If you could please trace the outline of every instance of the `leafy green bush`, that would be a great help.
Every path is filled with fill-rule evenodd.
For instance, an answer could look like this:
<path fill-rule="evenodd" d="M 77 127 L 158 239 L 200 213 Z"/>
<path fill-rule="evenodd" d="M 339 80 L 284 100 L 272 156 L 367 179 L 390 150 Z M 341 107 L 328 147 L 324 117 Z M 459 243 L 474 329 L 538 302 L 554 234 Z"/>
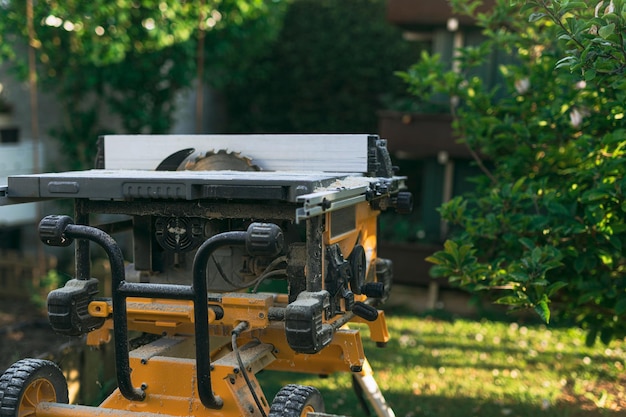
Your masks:
<path fill-rule="evenodd" d="M 246 79 L 227 88 L 224 94 L 228 101 L 230 119 L 227 130 L 238 132 L 360 132 L 371 133 L 377 130 L 377 110 L 381 108 L 382 94 L 401 90 L 401 85 L 393 75 L 393 71 L 406 67 L 417 58 L 419 45 L 403 41 L 400 30 L 385 22 L 385 0 L 295 0 L 288 8 L 280 34 L 266 53 L 255 62 Z"/>
<path fill-rule="evenodd" d="M 546 322 L 554 314 L 572 319 L 588 330 L 588 342 L 593 343 L 599 335 L 603 342 L 626 336 L 626 260 L 623 255 L 626 239 L 626 180 L 623 173 L 626 160 L 624 117 L 626 98 L 626 44 L 624 38 L 626 27 L 626 5 L 622 0 L 600 1 L 591 6 L 584 2 L 562 0 L 520 2 L 498 1 L 490 13 L 475 14 L 476 1 L 454 1 L 455 8 L 476 16 L 486 38 L 484 44 L 460 49 L 456 58 L 460 71 L 443 71 L 436 57 L 425 56 L 423 61 L 402 74 L 411 91 L 422 95 L 445 93 L 458 98 L 461 105 L 453 108 L 456 129 L 474 155 L 484 174 L 475 193 L 454 199 L 441 208 L 442 216 L 462 231 L 446 242 L 445 249 L 429 258 L 434 263 L 433 274 L 448 276 L 460 285 L 475 291 L 490 289 L 498 293 L 498 302 L 518 307 L 533 307 Z M 499 91 L 485 87 L 484 80 L 472 74 L 472 68 L 483 63 L 490 52 L 496 48 L 515 56 L 516 65 L 503 65 L 500 69 L 505 81 Z M 492 167 L 487 169 L 482 156 L 490 159 Z"/>

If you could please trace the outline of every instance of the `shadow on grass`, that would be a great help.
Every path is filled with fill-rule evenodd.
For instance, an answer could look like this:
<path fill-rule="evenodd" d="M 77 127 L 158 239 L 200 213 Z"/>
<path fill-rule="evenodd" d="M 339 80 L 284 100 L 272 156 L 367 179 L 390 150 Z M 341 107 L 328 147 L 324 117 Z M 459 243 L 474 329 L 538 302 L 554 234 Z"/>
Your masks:
<path fill-rule="evenodd" d="M 507 399 L 499 401 L 470 398 L 458 396 L 417 395 L 405 392 L 387 391 L 383 395 L 397 417 L 562 417 L 624 417 L 624 411 L 615 411 L 596 407 L 591 400 L 582 402 L 571 397 L 571 401 L 563 400 L 556 404 L 529 404 L 521 401 L 517 402 Z M 327 413 L 356 417 L 377 415 L 369 405 L 370 414 L 366 413 L 350 384 L 350 378 L 345 375 L 327 378 L 317 378 L 310 375 L 287 372 L 264 372 L 258 376 L 267 398 L 270 403 L 281 387 L 293 383 L 313 386 L 319 389 L 325 402 Z"/>
<path fill-rule="evenodd" d="M 626 417 L 626 403 L 623 386 L 621 353 L 602 355 L 603 350 L 578 347 L 569 333 L 545 331 L 536 324 L 527 324 L 529 328 L 517 335 L 517 325 L 511 333 L 508 326 L 500 324 L 485 331 L 479 339 L 474 336 L 493 320 L 475 322 L 468 326 L 463 323 L 432 332 L 432 324 L 442 320 L 428 316 L 429 327 L 414 314 L 400 315 L 395 311 L 387 316 L 393 336 L 386 349 L 376 349 L 367 336 L 367 329 L 363 333 L 365 349 L 374 369 L 378 370 L 379 383 L 386 388 L 384 394 L 398 417 L 542 417 Z M 309 375 L 267 372 L 259 377 L 269 402 L 282 386 L 291 383 L 315 386 L 322 392 L 328 413 L 352 416 L 366 416 L 351 386 L 350 375 L 343 374 L 324 379 Z M 518 375 L 518 367 L 523 377 L 509 377 L 505 372 L 512 368 Z M 603 404 L 618 410 L 602 408 Z M 446 321 L 453 322 L 458 319 L 452 318 Z M 491 343 L 497 338 L 497 345 Z"/>
<path fill-rule="evenodd" d="M 529 354 L 533 349 L 501 346 L 496 347 L 476 342 L 433 342 L 429 340 L 417 342 L 413 348 L 402 348 L 397 341 L 390 341 L 387 348 L 391 355 L 400 356 L 402 362 L 415 365 L 420 364 L 425 367 L 440 368 L 438 367 L 460 368 L 473 367 L 471 368 L 488 370 L 499 369 L 503 367 L 502 360 L 490 360 L 493 354 L 508 355 L 516 357 L 518 361 L 523 360 L 526 366 L 530 366 L 558 362 L 559 368 L 573 372 L 578 371 L 601 378 L 613 377 L 613 375 L 605 370 L 603 366 L 611 366 L 617 358 L 599 354 L 587 354 L 570 351 L 566 352 L 552 349 L 548 349 Z M 463 353 L 468 357 L 472 354 L 485 353 L 487 359 L 482 359 L 477 363 L 459 363 L 457 357 L 449 358 L 444 355 L 434 357 L 431 352 L 454 350 Z M 384 362 L 384 358 L 374 350 L 369 351 L 374 353 L 370 355 L 370 362 L 380 361 Z M 590 358 L 593 366 L 582 365 L 585 357 Z M 422 337 L 427 338 L 429 333 L 421 333 Z"/>
<path fill-rule="evenodd" d="M 530 310 L 511 311 L 504 306 L 486 303 L 484 301 L 480 307 L 476 307 L 476 312 L 463 314 L 444 309 L 438 309 L 428 310 L 418 313 L 407 306 L 399 304 L 387 306 L 383 306 L 386 315 L 393 316 L 404 316 L 417 318 L 441 320 L 441 321 L 452 322 L 459 319 L 474 320 L 478 321 L 483 320 L 505 323 L 515 323 L 529 326 L 545 324 L 536 313 Z M 551 318 L 550 328 L 565 328 L 574 326 L 573 322 L 563 319 Z M 474 303 L 468 303 L 474 305 Z"/>
<path fill-rule="evenodd" d="M 591 404 L 585 404 L 573 402 L 562 402 L 555 404 L 530 404 L 522 402 L 513 403 L 509 400 L 499 401 L 486 401 L 481 399 L 462 397 L 451 397 L 424 395 L 409 395 L 398 393 L 390 392 L 385 394 L 387 400 L 394 410 L 397 417 L 484 417 L 538 417 L 542 416 L 549 417 L 624 417 L 624 411 L 615 411 L 597 408 Z M 354 416 L 362 415 L 357 411 Z"/>
<path fill-rule="evenodd" d="M 551 331 L 567 329 L 567 326 L 545 326 L 539 320 L 524 324 L 534 331 L 539 331 L 548 335 L 542 343 L 538 343 L 539 338 L 524 334 L 509 333 L 507 328 L 503 333 L 496 334 L 498 341 L 495 345 L 488 336 L 479 335 L 481 339 L 476 338 L 478 330 L 463 330 L 448 334 L 438 331 L 433 331 L 431 326 L 404 328 L 400 331 L 391 329 L 392 339 L 387 346 L 388 354 L 379 354 L 377 349 L 368 349 L 371 363 L 378 361 L 384 364 L 391 357 L 402 363 L 427 367 L 471 368 L 490 370 L 512 366 L 502 363 L 503 357 L 514 358 L 518 366 L 538 366 L 551 363 L 556 364 L 555 368 L 565 373 L 578 372 L 604 379 L 615 379 L 615 370 L 607 373 L 608 368 L 613 368 L 616 361 L 622 362 L 621 354 L 606 354 L 598 346 L 592 348 L 582 345 L 577 349 L 571 342 L 572 335 L 558 340 L 550 338 Z M 396 319 L 402 321 L 404 317 L 414 319 L 418 318 L 431 322 L 453 323 L 458 320 L 468 322 L 483 323 L 485 327 L 495 323 L 519 323 L 514 320 L 468 319 L 440 312 L 440 316 L 408 314 L 402 310 L 395 309 L 386 315 L 389 320 Z M 481 357 L 480 361 L 469 360 L 477 355 Z M 451 357 L 439 352 L 455 352 Z M 402 342 L 403 337 L 411 343 L 408 347 L 406 342 Z M 459 363 L 459 356 L 468 360 Z"/>

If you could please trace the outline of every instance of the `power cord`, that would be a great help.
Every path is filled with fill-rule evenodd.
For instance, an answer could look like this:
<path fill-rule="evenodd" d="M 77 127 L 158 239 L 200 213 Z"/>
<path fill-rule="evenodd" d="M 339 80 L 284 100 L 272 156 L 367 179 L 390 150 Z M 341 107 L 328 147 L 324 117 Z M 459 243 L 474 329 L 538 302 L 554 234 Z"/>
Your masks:
<path fill-rule="evenodd" d="M 255 402 L 259 410 L 263 417 L 268 417 L 251 382 L 246 369 L 241 358 L 240 352 L 237 343 L 237 337 L 244 331 L 248 329 L 249 323 L 245 321 L 241 321 L 231 332 L 232 338 L 231 337 L 232 347 L 233 351 L 236 355 L 240 370 L 243 376 Z"/>

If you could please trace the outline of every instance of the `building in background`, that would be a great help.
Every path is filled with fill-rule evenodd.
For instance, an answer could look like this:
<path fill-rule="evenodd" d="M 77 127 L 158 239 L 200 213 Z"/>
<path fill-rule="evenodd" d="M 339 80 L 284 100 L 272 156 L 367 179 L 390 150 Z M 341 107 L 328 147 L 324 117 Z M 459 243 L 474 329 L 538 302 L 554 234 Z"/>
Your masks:
<path fill-rule="evenodd" d="M 388 239 L 382 247 L 382 256 L 393 258 L 396 277 L 411 276 L 414 284 L 430 285 L 434 282 L 427 272 L 432 265 L 423 259 L 440 248 L 449 231 L 446 224 L 442 222 L 438 210 L 441 204 L 462 193 L 471 190 L 473 184 L 467 179 L 481 174 L 468 149 L 454 135 L 449 97 L 438 97 L 437 101 L 421 102 L 418 97 L 408 96 L 390 100 L 390 107 L 379 111 L 379 134 L 388 140 L 388 147 L 403 174 L 409 176 L 408 184 L 415 197 L 414 212 L 410 219 L 385 219 Z M 454 15 L 447 0 L 387 0 L 387 20 L 403 30 L 405 39 L 423 43 L 430 54 L 440 54 L 442 62 L 448 62 L 451 69 L 455 50 L 460 47 L 480 44 L 483 39 L 481 31 L 470 18 Z M 511 59 L 494 51 L 490 62 L 480 69 L 482 77 L 494 86 L 499 82 L 498 65 Z M 493 6 L 494 1 L 485 1 L 482 10 Z M 438 284 L 447 284 L 443 280 Z"/>

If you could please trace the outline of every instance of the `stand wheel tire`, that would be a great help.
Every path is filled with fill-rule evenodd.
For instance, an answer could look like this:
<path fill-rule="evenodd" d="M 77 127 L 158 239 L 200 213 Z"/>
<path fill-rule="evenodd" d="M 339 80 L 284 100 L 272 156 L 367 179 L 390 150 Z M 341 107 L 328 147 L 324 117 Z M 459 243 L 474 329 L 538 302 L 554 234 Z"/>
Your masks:
<path fill-rule="evenodd" d="M 268 417 L 306 417 L 309 412 L 319 412 L 323 413 L 325 409 L 324 403 L 320 393 L 315 387 L 291 384 L 282 388 L 275 397 L 272 403 Z"/>
<path fill-rule="evenodd" d="M 38 359 L 24 359 L 15 363 L 0 376 L 0 417 L 22 417 L 35 416 L 35 409 L 39 403 L 44 402 L 68 403 L 68 389 L 66 379 L 57 365 L 50 361 Z"/>

